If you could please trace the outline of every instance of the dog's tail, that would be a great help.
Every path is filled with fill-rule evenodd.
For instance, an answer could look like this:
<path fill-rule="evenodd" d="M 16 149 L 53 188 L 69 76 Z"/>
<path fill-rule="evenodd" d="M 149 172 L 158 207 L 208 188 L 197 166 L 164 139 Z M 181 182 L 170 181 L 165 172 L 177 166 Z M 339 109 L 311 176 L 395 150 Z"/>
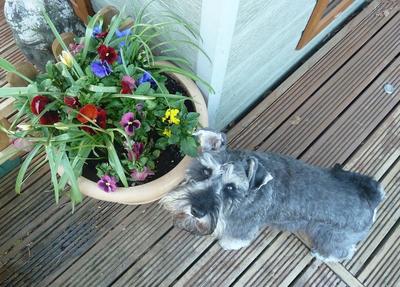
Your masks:
<path fill-rule="evenodd" d="M 385 196 L 384 188 L 379 182 L 368 176 L 353 172 L 343 170 L 342 165 L 336 164 L 332 170 L 335 175 L 344 180 L 349 181 L 359 187 L 361 191 L 363 196 L 367 199 L 373 209 L 374 209 L 381 203 Z"/>

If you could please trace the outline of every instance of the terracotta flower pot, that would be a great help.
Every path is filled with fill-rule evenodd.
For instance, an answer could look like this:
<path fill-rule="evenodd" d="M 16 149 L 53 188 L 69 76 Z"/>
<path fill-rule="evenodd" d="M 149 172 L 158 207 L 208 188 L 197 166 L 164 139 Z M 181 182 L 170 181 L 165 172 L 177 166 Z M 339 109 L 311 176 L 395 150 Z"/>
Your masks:
<path fill-rule="evenodd" d="M 37 69 L 34 66 L 34 65 L 29 62 L 23 61 L 24 62 L 20 62 L 15 65 L 16 70 L 30 79 L 33 80 L 35 79 L 38 73 Z M 17 75 L 13 73 L 9 72 L 8 72 L 6 77 L 8 84 L 12 87 L 24 87 L 28 85 L 28 82 Z"/>
<path fill-rule="evenodd" d="M 78 178 L 78 183 L 80 191 L 87 196 L 101 200 L 126 204 L 142 204 L 152 202 L 157 200 L 170 191 L 182 181 L 186 170 L 191 161 L 191 157 L 185 156 L 174 169 L 158 179 L 142 185 L 126 188 L 122 187 L 113 192 L 108 193 L 99 188 L 96 183 L 82 176 Z M 189 95 L 193 98 L 193 102 L 196 110 L 200 115 L 199 122 L 202 127 L 206 127 L 208 124 L 208 116 L 206 104 L 202 95 L 199 89 L 193 81 L 179 74 L 171 73 L 170 76 L 182 85 Z M 173 66 L 173 64 L 166 62 L 160 62 L 160 64 Z M 62 174 L 62 169 L 60 169 L 58 174 Z"/>
<path fill-rule="evenodd" d="M 59 61 L 59 57 L 61 54 L 63 50 L 63 49 L 61 45 L 57 39 L 55 39 L 52 44 L 52 52 L 57 61 Z M 67 32 L 65 33 L 61 33 L 60 35 L 63 41 L 66 45 L 68 48 L 69 46 L 69 45 L 75 42 L 75 34 L 71 32 Z"/>

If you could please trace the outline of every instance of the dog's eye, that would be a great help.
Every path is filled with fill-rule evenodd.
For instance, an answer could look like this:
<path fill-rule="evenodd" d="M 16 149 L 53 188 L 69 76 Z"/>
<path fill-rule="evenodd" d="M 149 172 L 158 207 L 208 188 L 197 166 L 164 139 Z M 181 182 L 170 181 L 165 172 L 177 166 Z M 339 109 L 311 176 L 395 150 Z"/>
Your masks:
<path fill-rule="evenodd" d="M 227 192 L 231 192 L 235 190 L 236 188 L 234 184 L 230 183 L 228 185 L 227 183 L 224 187 L 224 191 Z"/>
<path fill-rule="evenodd" d="M 212 171 L 210 168 L 203 168 L 202 172 L 203 172 L 204 175 L 208 177 L 209 176 L 211 175 Z"/>

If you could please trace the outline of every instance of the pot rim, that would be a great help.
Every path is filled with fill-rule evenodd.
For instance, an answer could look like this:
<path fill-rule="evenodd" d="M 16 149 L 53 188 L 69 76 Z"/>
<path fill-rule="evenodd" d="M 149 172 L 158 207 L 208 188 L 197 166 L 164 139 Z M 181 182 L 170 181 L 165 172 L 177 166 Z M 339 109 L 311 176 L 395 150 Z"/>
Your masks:
<path fill-rule="evenodd" d="M 80 191 L 85 195 L 97 199 L 112 202 L 127 204 L 143 204 L 152 202 L 158 200 L 165 194 L 170 191 L 184 179 L 184 175 L 192 159 L 188 156 L 185 156 L 171 171 L 159 178 L 150 182 L 138 186 L 128 187 L 118 187 L 116 191 L 107 193 L 99 188 L 96 182 L 90 180 L 82 176 L 78 177 L 78 183 Z M 196 84 L 190 79 L 180 74 L 174 73 L 168 73 L 174 80 L 178 81 L 187 92 L 193 99 L 193 103 L 197 112 L 200 114 L 199 119 L 200 126 L 204 127 L 208 127 L 208 113 L 205 101 L 202 94 Z M 175 65 L 169 62 L 163 61 L 159 61 L 158 64 L 175 67 Z M 58 171 L 59 175 L 64 172 L 61 166 Z"/>

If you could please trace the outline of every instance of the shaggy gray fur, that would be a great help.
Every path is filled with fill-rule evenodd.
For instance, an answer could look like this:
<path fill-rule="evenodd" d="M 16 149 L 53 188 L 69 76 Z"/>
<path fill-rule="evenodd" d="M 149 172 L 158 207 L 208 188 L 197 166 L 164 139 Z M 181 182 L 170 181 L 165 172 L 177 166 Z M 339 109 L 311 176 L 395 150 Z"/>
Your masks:
<path fill-rule="evenodd" d="M 247 151 L 238 151 L 221 148 L 217 151 L 204 151 L 193 163 L 187 172 L 186 181 L 162 199 L 162 205 L 174 215 L 175 225 L 196 234 L 204 235 L 211 234 L 217 238 L 224 249 L 236 249 L 247 246 L 265 226 L 269 226 L 288 231 L 301 231 L 307 234 L 312 242 L 313 255 L 325 261 L 336 261 L 351 257 L 355 249 L 355 245 L 366 236 L 373 222 L 376 209 L 384 196 L 383 188 L 378 182 L 369 177 L 346 171 L 339 166 L 328 169 L 316 167 L 284 155 Z"/>

